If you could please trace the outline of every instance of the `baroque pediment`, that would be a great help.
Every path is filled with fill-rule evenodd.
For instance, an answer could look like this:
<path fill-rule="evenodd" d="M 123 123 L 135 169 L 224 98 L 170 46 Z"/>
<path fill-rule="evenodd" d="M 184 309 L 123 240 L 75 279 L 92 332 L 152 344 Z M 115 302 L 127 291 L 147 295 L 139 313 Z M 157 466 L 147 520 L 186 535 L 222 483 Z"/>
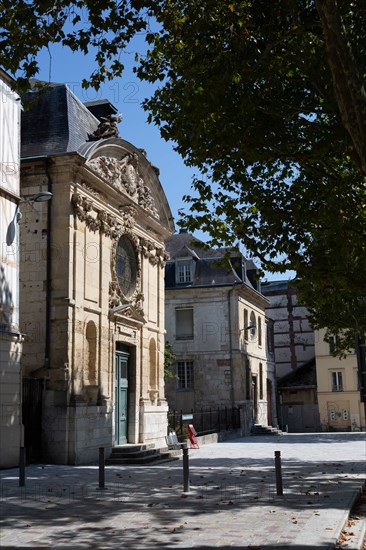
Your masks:
<path fill-rule="evenodd" d="M 134 321 L 140 324 L 145 324 L 146 320 L 143 316 L 141 310 L 137 308 L 130 304 L 122 304 L 117 306 L 110 308 L 110 316 L 115 317 L 120 317 L 127 318 L 132 321 Z"/>
<path fill-rule="evenodd" d="M 135 153 L 127 153 L 120 159 L 109 156 L 101 156 L 95 157 L 88 161 L 88 166 L 96 173 L 109 183 L 116 190 L 127 194 L 135 203 L 139 205 L 155 218 L 159 220 L 159 215 L 151 190 L 146 184 L 143 179 L 140 172 L 138 160 L 138 155 Z"/>

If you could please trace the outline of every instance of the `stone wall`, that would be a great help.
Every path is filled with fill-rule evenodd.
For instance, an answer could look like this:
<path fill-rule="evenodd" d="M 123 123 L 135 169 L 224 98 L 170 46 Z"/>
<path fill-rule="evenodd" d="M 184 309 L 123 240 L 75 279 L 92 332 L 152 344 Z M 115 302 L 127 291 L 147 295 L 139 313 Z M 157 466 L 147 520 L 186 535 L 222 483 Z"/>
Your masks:
<path fill-rule="evenodd" d="M 112 445 L 113 414 L 112 407 L 102 406 L 77 406 L 57 407 L 52 404 L 54 396 L 50 396 L 50 392 L 46 392 L 43 416 L 43 437 L 45 458 L 53 463 L 64 464 L 80 464 L 97 463 L 99 454 L 99 447 L 104 447 L 106 456 L 110 453 Z"/>
<path fill-rule="evenodd" d="M 4 333 L 0 334 L 0 394 L 1 398 L 0 405 L 0 468 L 17 466 L 19 458 L 19 448 L 23 443 L 22 439 L 21 418 L 21 383 L 20 364 L 21 344 L 17 338 L 12 338 Z"/>

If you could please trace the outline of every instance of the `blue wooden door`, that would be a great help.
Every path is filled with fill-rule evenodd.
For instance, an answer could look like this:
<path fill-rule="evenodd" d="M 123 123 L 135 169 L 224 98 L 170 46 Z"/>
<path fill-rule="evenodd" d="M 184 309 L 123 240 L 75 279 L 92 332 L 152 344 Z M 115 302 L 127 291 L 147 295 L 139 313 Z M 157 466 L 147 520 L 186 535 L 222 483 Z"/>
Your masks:
<path fill-rule="evenodd" d="M 127 443 L 127 437 L 128 421 L 127 417 L 128 403 L 128 361 L 129 355 L 126 353 L 116 352 L 115 367 L 115 445 L 122 445 Z"/>

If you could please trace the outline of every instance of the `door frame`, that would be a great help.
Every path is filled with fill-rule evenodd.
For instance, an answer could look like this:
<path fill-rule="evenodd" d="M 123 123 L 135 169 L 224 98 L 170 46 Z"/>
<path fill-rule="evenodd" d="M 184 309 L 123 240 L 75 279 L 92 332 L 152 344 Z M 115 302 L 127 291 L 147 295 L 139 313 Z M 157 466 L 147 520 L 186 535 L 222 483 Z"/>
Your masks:
<path fill-rule="evenodd" d="M 127 347 L 118 342 L 116 345 L 114 360 L 114 386 L 115 390 L 114 401 L 114 445 L 117 446 L 125 444 L 128 442 L 128 438 L 129 416 L 128 412 L 129 406 L 129 380 L 130 354 Z M 124 409 L 126 419 L 125 441 L 121 441 L 122 434 L 120 434 L 119 425 L 120 427 L 120 397 L 120 391 L 124 386 L 126 389 L 126 403 Z M 117 367 L 117 362 L 118 358 L 126 359 L 126 370 L 127 378 L 122 378 L 119 374 L 119 370 Z M 125 379 L 126 385 L 121 385 L 117 383 L 117 382 Z"/>

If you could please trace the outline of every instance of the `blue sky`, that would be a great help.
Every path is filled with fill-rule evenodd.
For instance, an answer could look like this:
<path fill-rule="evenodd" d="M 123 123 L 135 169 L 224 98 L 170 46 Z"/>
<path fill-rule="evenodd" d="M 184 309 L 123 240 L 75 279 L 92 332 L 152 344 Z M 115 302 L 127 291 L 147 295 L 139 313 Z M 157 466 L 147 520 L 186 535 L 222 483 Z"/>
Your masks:
<path fill-rule="evenodd" d="M 92 89 L 83 89 L 80 82 L 92 73 L 93 67 L 93 58 L 79 54 L 73 54 L 67 50 L 57 45 L 51 46 L 50 53 L 46 50 L 42 51 L 39 57 L 41 71 L 38 76 L 41 80 L 62 83 L 66 83 L 82 102 L 105 98 L 110 100 L 123 117 L 122 122 L 119 126 L 120 136 L 138 147 L 146 150 L 148 159 L 160 169 L 160 179 L 168 199 L 174 218 L 178 218 L 178 209 L 182 207 L 182 196 L 190 190 L 191 182 L 194 171 L 184 165 L 182 158 L 174 151 L 172 145 L 161 138 L 159 130 L 156 126 L 147 123 L 147 115 L 140 105 L 142 100 L 153 92 L 154 87 L 147 83 L 142 82 L 132 73 L 132 66 L 136 50 L 143 45 L 143 37 L 139 37 L 122 58 L 126 68 L 123 77 L 103 84 L 98 92 Z"/>
<path fill-rule="evenodd" d="M 146 82 L 142 82 L 134 75 L 132 68 L 136 51 L 140 53 L 144 46 L 144 40 L 142 34 L 134 40 L 122 57 L 122 61 L 125 65 L 125 71 L 122 77 L 103 84 L 98 92 L 92 89 L 82 89 L 81 81 L 93 72 L 93 55 L 85 56 L 81 54 L 75 54 L 58 45 L 52 45 L 49 50 L 43 50 L 38 57 L 41 71 L 36 77 L 42 80 L 67 84 L 82 102 L 105 98 L 109 99 L 124 118 L 119 126 L 120 136 L 138 147 L 146 150 L 148 159 L 160 169 L 160 180 L 165 191 L 174 219 L 178 220 L 178 210 L 184 206 L 182 199 L 183 195 L 191 192 L 192 177 L 197 171 L 186 166 L 179 154 L 173 150 L 173 144 L 162 139 L 158 128 L 154 125 L 147 123 L 147 114 L 141 107 L 142 100 L 151 95 L 154 90 L 154 86 Z M 285 279 L 293 274 L 286 275 L 267 274 L 266 279 L 270 280 Z M 195 236 L 204 241 L 209 239 L 203 232 L 197 232 Z"/>

